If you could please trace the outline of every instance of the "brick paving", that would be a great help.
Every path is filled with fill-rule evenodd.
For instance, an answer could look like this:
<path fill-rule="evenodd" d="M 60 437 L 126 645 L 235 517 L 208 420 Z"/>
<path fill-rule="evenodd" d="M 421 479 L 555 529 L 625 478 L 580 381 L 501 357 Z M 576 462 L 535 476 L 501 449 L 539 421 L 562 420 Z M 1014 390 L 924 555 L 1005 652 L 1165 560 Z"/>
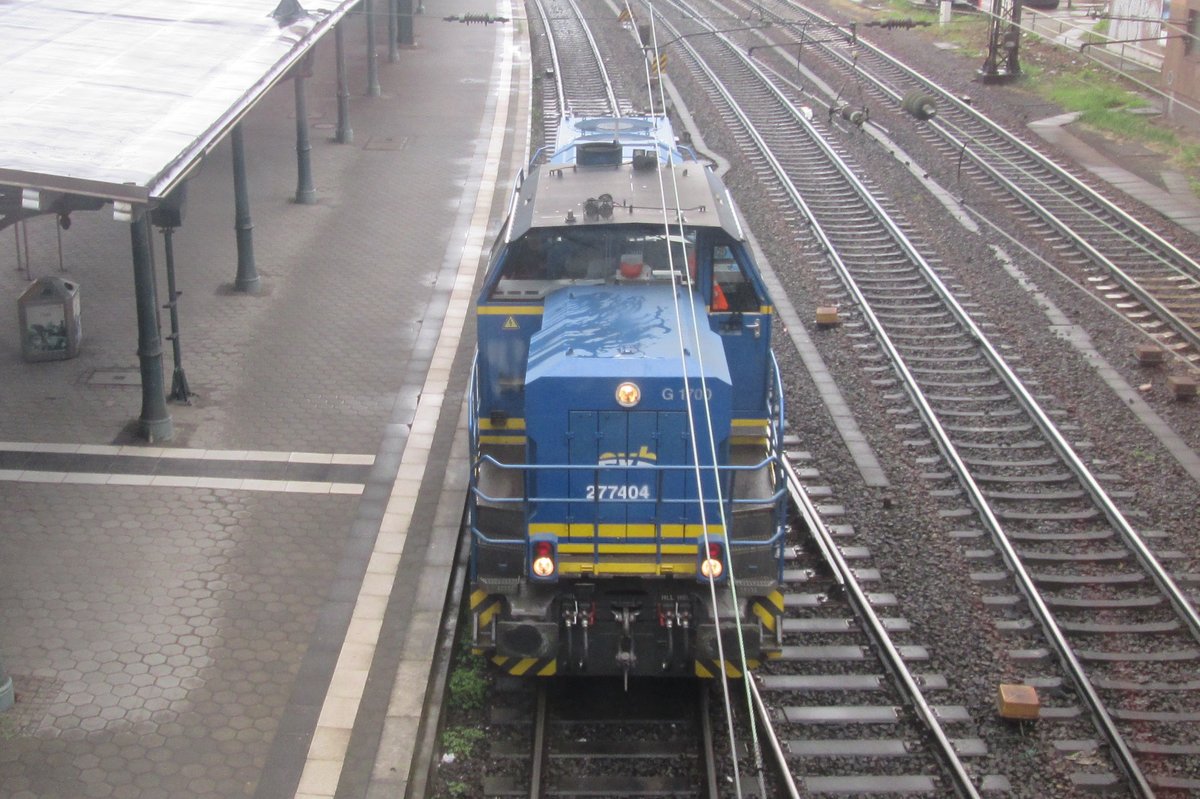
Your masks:
<path fill-rule="evenodd" d="M 308 92 L 317 204 L 296 205 L 293 86 L 281 83 L 244 121 L 255 251 L 262 292 L 237 294 L 232 175 L 228 142 L 217 147 L 190 181 L 184 226 L 174 234 L 185 371 L 194 396 L 190 405 L 170 403 L 175 435 L 169 448 L 188 448 L 187 458 L 161 458 L 132 435 L 140 408 L 129 230 L 106 210 L 73 214 L 71 229 L 62 232 L 63 273 L 52 216 L 28 224 L 32 276 L 61 274 L 80 285 L 84 346 L 76 359 L 34 364 L 22 362 L 14 306 L 0 325 L 0 654 L 15 683 L 17 703 L 0 717 L 0 798 L 211 797 L 290 795 L 299 776 L 294 757 L 280 757 L 281 740 L 307 741 L 310 714 L 294 711 L 297 702 L 320 705 L 332 665 L 324 647 L 339 644 L 346 625 L 337 600 L 360 582 L 396 469 L 450 288 L 440 279 L 456 232 L 453 228 L 488 92 L 497 31 L 490 26 L 451 26 L 433 6 L 415 21 L 418 45 L 388 64 L 385 25 L 377 31 L 382 98 L 368 98 L 362 18 L 347 21 L 353 145 L 332 143 L 336 107 L 332 35 L 321 46 Z M 14 231 L 0 231 L 0 295 L 14 301 L 27 284 L 17 262 Z M 83 452 L 29 454 L 10 442 L 86 445 Z M 165 298 L 162 237 L 155 231 L 160 299 Z M 171 345 L 164 340 L 164 379 L 171 386 Z M 444 13 L 495 10 L 472 1 Z M 108 445 L 146 449 L 138 458 Z M 458 401 L 445 403 L 457 420 Z"/>

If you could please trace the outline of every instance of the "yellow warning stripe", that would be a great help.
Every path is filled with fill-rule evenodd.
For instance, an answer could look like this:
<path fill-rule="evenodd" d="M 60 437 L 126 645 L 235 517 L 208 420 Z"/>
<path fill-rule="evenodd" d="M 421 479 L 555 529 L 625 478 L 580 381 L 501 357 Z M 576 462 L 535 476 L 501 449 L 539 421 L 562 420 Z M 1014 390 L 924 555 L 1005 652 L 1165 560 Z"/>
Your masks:
<path fill-rule="evenodd" d="M 706 678 L 712 678 L 721 671 L 721 664 L 714 660 L 696 661 L 694 663 L 694 673 L 697 677 Z M 724 663 L 724 670 L 727 677 L 734 678 L 742 677 L 743 673 L 738 665 L 726 659 Z M 752 659 L 747 659 L 747 669 L 754 669 L 760 665 L 759 661 Z"/>
<path fill-rule="evenodd" d="M 560 543 L 557 550 L 562 554 L 653 554 L 660 552 L 665 555 L 695 555 L 698 549 L 695 544 L 657 545 L 652 543 L 646 544 L 584 544 Z"/>
<path fill-rule="evenodd" d="M 542 306 L 477 306 L 477 313 L 480 315 L 543 315 L 543 310 Z"/>
<path fill-rule="evenodd" d="M 753 598 L 751 604 L 751 612 L 760 619 L 765 630 L 773 633 L 783 612 L 784 606 L 784 598 L 782 592 L 775 590 L 766 595 Z"/>
<path fill-rule="evenodd" d="M 652 524 L 600 524 L 598 530 L 596 525 L 584 523 L 573 523 L 569 525 L 560 523 L 539 523 L 529 525 L 529 535 L 553 535 L 559 538 L 605 538 L 616 539 L 639 538 L 699 538 L 704 535 L 705 525 L 697 523 L 684 525 L 676 524 L 663 525 L 659 528 Z M 724 535 L 724 527 L 720 525 L 708 525 L 708 535 L 712 537 L 720 537 Z"/>
<path fill-rule="evenodd" d="M 494 423 L 490 418 L 479 418 L 479 428 L 482 430 L 526 430 L 526 424 L 524 418 L 509 418 L 500 423 Z"/>
<path fill-rule="evenodd" d="M 479 437 L 479 443 L 484 444 L 509 445 L 523 445 L 526 441 L 526 437 L 518 435 L 507 436 L 503 435 L 481 435 Z"/>
<path fill-rule="evenodd" d="M 527 658 L 515 659 L 497 655 L 491 657 L 492 662 L 505 672 L 514 676 L 553 676 L 556 672 L 557 663 L 555 658 L 545 659 L 533 659 Z"/>
<path fill-rule="evenodd" d="M 559 562 L 559 574 L 565 576 L 590 575 L 691 575 L 696 573 L 696 566 L 695 562 L 681 563 L 632 563 L 592 562 Z"/>

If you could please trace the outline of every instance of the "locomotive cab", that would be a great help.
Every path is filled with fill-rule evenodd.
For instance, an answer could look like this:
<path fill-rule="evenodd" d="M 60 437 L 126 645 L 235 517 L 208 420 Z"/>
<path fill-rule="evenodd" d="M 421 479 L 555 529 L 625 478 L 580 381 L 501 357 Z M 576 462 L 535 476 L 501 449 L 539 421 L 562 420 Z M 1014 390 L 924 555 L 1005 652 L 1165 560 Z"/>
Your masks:
<path fill-rule="evenodd" d="M 471 597 L 474 647 L 510 673 L 536 675 L 576 672 L 599 674 L 735 674 L 778 651 L 784 508 L 778 443 L 782 427 L 779 379 L 770 347 L 770 304 L 724 187 L 701 165 L 683 160 L 664 119 L 637 119 L 586 126 L 573 119 L 582 149 L 575 160 L 559 152 L 518 185 L 504 231 L 497 241 L 477 306 L 478 348 L 471 392 Z M 638 132 L 637 146 L 587 147 L 609 129 Z M 647 147 L 649 132 L 673 145 Z"/>

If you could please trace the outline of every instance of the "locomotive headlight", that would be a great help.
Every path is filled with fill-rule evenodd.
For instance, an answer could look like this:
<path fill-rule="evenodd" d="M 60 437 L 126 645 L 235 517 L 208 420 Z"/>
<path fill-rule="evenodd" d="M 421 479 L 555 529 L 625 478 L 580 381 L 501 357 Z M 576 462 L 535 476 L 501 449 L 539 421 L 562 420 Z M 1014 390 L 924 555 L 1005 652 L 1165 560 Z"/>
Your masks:
<path fill-rule="evenodd" d="M 534 575 L 540 578 L 549 578 L 555 573 L 556 567 L 554 556 L 554 546 L 549 540 L 535 541 L 533 547 L 533 557 L 531 565 L 531 569 Z"/>
<path fill-rule="evenodd" d="M 620 406 L 630 408 L 635 406 L 640 402 L 641 394 L 640 389 L 634 382 L 623 382 L 617 388 L 615 397 Z"/>
<path fill-rule="evenodd" d="M 706 579 L 716 580 L 722 576 L 724 568 L 721 558 L 722 554 L 722 546 L 718 543 L 709 543 L 707 547 L 706 557 L 701 558 L 699 568 L 700 574 Z"/>

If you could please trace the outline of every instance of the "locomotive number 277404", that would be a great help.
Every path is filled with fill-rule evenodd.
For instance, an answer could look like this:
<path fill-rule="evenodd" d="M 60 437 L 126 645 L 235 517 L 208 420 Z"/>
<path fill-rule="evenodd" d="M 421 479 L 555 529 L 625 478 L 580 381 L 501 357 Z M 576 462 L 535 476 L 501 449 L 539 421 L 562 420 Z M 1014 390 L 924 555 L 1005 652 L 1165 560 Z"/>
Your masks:
<path fill-rule="evenodd" d="M 586 486 L 585 496 L 587 500 L 646 500 L 651 499 L 651 493 L 649 485 L 602 484 L 598 485 L 592 484 Z"/>

